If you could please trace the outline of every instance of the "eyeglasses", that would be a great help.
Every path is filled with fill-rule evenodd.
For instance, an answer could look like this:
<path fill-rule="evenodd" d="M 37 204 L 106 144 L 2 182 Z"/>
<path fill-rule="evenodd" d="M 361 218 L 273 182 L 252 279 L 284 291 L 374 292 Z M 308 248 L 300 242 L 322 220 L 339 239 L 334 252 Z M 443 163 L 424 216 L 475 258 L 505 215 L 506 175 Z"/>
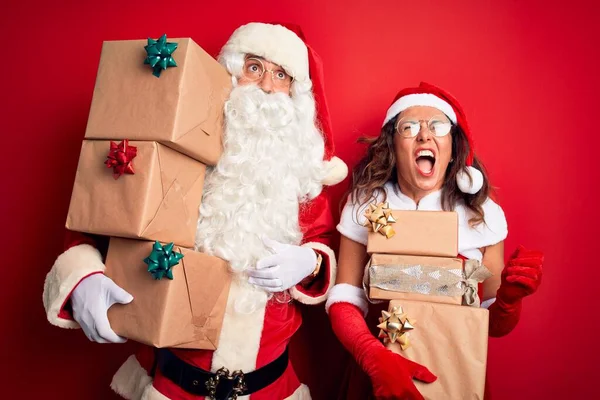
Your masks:
<path fill-rule="evenodd" d="M 416 137 L 421 130 L 421 123 L 425 122 L 428 130 L 436 137 L 442 137 L 447 135 L 452 130 L 452 124 L 447 117 L 440 115 L 436 115 L 427 120 L 420 120 L 412 119 L 409 117 L 400 119 L 396 125 L 396 132 L 403 137 L 410 138 Z"/>
<path fill-rule="evenodd" d="M 258 81 L 262 79 L 265 72 L 270 72 L 274 86 L 280 88 L 289 88 L 294 78 L 280 68 L 273 70 L 267 69 L 261 60 L 257 58 L 251 57 L 246 59 L 243 69 L 243 76 L 250 81 Z"/>

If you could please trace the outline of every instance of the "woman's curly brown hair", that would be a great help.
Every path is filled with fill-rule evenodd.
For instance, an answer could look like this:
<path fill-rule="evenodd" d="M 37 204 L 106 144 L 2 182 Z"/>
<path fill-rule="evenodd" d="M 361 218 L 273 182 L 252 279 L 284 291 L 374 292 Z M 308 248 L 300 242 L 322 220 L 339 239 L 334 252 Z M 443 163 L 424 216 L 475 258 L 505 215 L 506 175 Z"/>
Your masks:
<path fill-rule="evenodd" d="M 383 186 L 389 181 L 397 183 L 396 157 L 394 149 L 394 137 L 398 115 L 383 127 L 380 135 L 376 137 L 361 137 L 358 142 L 368 144 L 367 153 L 355 167 L 352 174 L 352 184 L 349 190 L 350 200 L 353 204 L 359 203 L 364 205 L 377 199 L 381 194 L 385 202 L 387 196 Z M 483 173 L 483 186 L 480 191 L 472 195 L 461 192 L 457 185 L 456 178 L 457 173 L 465 167 L 466 160 L 470 147 L 463 130 L 457 125 L 452 126 L 452 161 L 447 168 L 442 189 L 441 202 L 443 211 L 453 211 L 456 204 L 462 202 L 473 215 L 469 220 L 470 226 L 476 226 L 484 221 L 484 214 L 482 205 L 491 193 L 485 168 L 475 155 L 472 165 Z"/>

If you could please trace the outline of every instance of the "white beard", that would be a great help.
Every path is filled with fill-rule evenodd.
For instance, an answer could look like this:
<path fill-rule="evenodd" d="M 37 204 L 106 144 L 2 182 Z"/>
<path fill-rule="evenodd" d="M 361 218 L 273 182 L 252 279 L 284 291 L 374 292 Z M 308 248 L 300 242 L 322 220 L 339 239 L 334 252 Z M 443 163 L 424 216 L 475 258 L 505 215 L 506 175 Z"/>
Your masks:
<path fill-rule="evenodd" d="M 254 268 L 258 259 L 271 254 L 261 240 L 263 236 L 280 242 L 298 245 L 302 239 L 302 234 L 299 224 L 299 204 L 316 196 L 322 189 L 321 182 L 325 172 L 323 160 L 324 144 L 323 139 L 314 122 L 314 102 L 306 99 L 294 99 L 283 93 L 267 94 L 255 85 L 234 87 L 225 107 L 226 124 L 224 142 L 224 152 L 217 166 L 207 172 L 196 237 L 196 249 L 228 260 L 234 273 Z M 313 108 L 312 112 L 303 110 L 309 106 Z"/>
<path fill-rule="evenodd" d="M 216 167 L 207 172 L 196 237 L 196 249 L 228 260 L 234 273 L 217 348 L 214 352 L 211 367 L 212 372 L 224 366 L 231 370 L 251 371 L 255 369 L 262 333 L 268 298 L 267 292 L 248 283 L 245 270 L 254 268 L 259 259 L 272 253 L 262 242 L 262 236 L 288 244 L 299 244 L 303 238 L 299 223 L 299 204 L 318 195 L 322 189 L 321 183 L 325 173 L 323 160 L 324 141 L 314 122 L 314 101 L 309 93 L 301 94 L 293 99 L 284 94 L 266 94 L 256 86 L 240 86 L 233 89 L 225 107 L 224 152 Z"/>

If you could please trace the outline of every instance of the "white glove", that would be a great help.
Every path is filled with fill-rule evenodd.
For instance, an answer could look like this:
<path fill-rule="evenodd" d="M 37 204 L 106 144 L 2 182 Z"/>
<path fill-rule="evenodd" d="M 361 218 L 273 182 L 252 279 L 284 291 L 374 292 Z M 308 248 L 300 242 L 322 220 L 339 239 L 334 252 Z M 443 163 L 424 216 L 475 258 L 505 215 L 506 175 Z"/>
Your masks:
<path fill-rule="evenodd" d="M 253 284 L 260 287 L 269 292 L 281 292 L 290 288 L 297 284 L 312 273 L 316 269 L 317 257 L 315 251 L 308 247 L 304 247 L 280 243 L 264 237 L 263 241 L 267 247 L 271 248 L 275 254 L 265 257 L 258 261 L 255 270 L 248 270 L 249 279 L 249 283 Z"/>
<path fill-rule="evenodd" d="M 101 343 L 123 343 L 128 339 L 118 336 L 112 329 L 109 323 L 107 313 L 108 309 L 115 303 L 128 304 L 133 300 L 133 296 L 120 287 L 103 274 L 99 273 L 90 276 L 82 280 L 73 291 L 71 298 L 74 319 L 78 322 L 85 334 L 89 340 Z"/>

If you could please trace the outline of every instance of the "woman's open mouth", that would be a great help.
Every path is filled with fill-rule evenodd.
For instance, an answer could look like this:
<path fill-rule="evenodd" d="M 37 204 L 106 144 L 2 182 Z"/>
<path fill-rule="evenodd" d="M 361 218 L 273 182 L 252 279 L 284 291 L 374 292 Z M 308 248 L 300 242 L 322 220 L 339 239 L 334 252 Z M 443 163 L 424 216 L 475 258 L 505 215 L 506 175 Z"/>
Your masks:
<path fill-rule="evenodd" d="M 426 177 L 432 176 L 434 171 L 435 161 L 436 161 L 435 154 L 430 150 L 425 149 L 416 151 L 416 163 L 417 169 L 420 173 L 422 175 Z"/>

